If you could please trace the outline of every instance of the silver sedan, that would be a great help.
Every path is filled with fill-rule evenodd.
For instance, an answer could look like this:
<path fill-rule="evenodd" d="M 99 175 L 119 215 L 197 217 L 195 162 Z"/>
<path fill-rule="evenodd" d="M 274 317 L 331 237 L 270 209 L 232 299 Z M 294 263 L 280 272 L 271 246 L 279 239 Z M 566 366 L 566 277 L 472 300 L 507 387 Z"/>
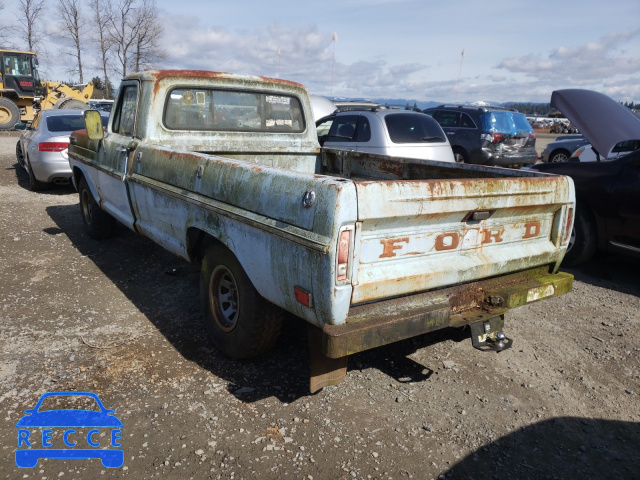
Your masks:
<path fill-rule="evenodd" d="M 56 109 L 40 111 L 35 117 L 32 123 L 21 136 L 16 145 L 16 155 L 18 163 L 26 170 L 29 176 L 29 186 L 32 191 L 39 191 L 47 188 L 52 184 L 68 184 L 72 174 L 69 164 L 67 152 L 70 132 L 85 128 L 83 110 L 71 110 Z M 103 126 L 108 123 L 108 113 L 104 113 L 103 118 Z"/>

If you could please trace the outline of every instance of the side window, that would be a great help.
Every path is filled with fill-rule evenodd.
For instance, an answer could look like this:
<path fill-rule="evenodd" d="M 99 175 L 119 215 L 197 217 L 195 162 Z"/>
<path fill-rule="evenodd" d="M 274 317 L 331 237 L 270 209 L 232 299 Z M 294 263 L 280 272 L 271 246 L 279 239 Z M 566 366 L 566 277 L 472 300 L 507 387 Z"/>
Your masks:
<path fill-rule="evenodd" d="M 112 129 L 114 133 L 126 136 L 134 136 L 134 131 L 137 102 L 137 86 L 133 85 L 127 85 L 122 88 L 122 92 L 116 109 L 114 112 L 114 117 Z"/>
<path fill-rule="evenodd" d="M 460 121 L 460 126 L 463 128 L 477 128 L 470 116 L 465 113 L 462 113 Z"/>
<path fill-rule="evenodd" d="M 460 123 L 460 112 L 441 111 L 437 119 L 442 127 L 458 127 Z"/>
<path fill-rule="evenodd" d="M 330 129 L 327 141 L 338 142 L 345 142 L 354 141 L 355 137 L 357 121 L 359 116 L 357 115 L 346 115 L 342 116 L 336 117 Z"/>
<path fill-rule="evenodd" d="M 363 116 L 359 116 L 357 123 L 357 130 L 356 141 L 361 142 L 367 142 L 371 140 L 371 130 L 369 120 Z"/>
<path fill-rule="evenodd" d="M 326 120 L 320 124 L 316 126 L 316 131 L 320 145 L 322 146 L 327 139 L 329 132 L 334 120 L 334 116 Z"/>

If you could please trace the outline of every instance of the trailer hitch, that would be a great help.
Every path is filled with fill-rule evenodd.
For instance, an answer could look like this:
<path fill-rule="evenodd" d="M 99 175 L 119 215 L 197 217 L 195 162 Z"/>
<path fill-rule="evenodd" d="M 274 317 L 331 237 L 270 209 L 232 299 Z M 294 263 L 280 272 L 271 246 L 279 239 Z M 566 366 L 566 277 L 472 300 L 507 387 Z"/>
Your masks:
<path fill-rule="evenodd" d="M 498 352 L 511 348 L 513 343 L 512 339 L 506 337 L 503 332 L 504 322 L 504 316 L 500 315 L 485 321 L 473 323 L 469 325 L 471 330 L 471 338 L 473 347 L 482 351 L 488 351 L 492 350 Z"/>

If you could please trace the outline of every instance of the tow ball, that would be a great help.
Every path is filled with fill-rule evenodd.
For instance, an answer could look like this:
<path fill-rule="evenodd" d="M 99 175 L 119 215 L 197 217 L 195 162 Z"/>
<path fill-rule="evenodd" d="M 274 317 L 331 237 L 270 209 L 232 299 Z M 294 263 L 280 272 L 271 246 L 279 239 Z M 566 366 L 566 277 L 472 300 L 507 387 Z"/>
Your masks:
<path fill-rule="evenodd" d="M 504 322 L 504 316 L 500 315 L 487 320 L 470 324 L 471 334 L 471 338 L 473 347 L 482 351 L 495 351 L 499 352 L 506 349 L 511 348 L 513 343 L 511 339 L 506 337 L 503 332 Z"/>

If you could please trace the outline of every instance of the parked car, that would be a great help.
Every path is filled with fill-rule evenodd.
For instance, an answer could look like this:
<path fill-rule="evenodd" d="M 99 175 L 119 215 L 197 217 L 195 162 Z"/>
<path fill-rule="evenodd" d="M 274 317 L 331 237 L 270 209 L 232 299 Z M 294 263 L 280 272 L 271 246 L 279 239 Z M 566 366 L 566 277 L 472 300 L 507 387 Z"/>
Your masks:
<path fill-rule="evenodd" d="M 455 162 L 451 147 L 442 129 L 434 119 L 422 112 L 381 106 L 365 106 L 343 105 L 340 111 L 320 119 L 316 124 L 318 139 L 321 145 L 328 148 L 380 154 L 399 157 L 450 162 Z"/>
<path fill-rule="evenodd" d="M 336 105 L 330 100 L 325 97 L 311 94 L 310 96 L 311 104 L 315 121 L 332 113 L 337 109 Z"/>
<path fill-rule="evenodd" d="M 69 164 L 67 152 L 69 141 L 69 136 L 72 131 L 85 128 L 83 110 L 63 109 L 41 110 L 35 117 L 32 123 L 21 136 L 16 145 L 16 155 L 18 163 L 26 170 L 29 176 L 29 186 L 32 191 L 39 191 L 47 188 L 52 184 L 68 184 L 72 174 Z M 104 127 L 106 126 L 109 116 L 108 112 L 101 112 Z"/>
<path fill-rule="evenodd" d="M 89 100 L 88 103 L 90 108 L 96 110 L 110 112 L 113 106 L 114 101 L 112 100 Z"/>
<path fill-rule="evenodd" d="M 559 136 L 555 141 L 548 143 L 542 153 L 542 162 L 566 162 L 577 149 L 589 143 L 582 135 L 565 135 L 563 136 Z"/>
<path fill-rule="evenodd" d="M 640 148 L 640 140 L 626 140 L 616 144 L 606 157 L 600 154 L 594 149 L 592 145 L 587 143 L 576 150 L 569 159 L 569 161 L 589 162 L 611 160 L 624 156 Z"/>
<path fill-rule="evenodd" d="M 640 164 L 640 149 L 607 161 L 548 163 L 536 164 L 530 168 L 539 171 L 570 176 L 574 181 L 576 192 L 576 214 L 569 245 L 563 264 L 571 266 L 586 262 L 598 248 L 640 256 Z M 577 126 L 596 151 L 612 152 L 621 144 L 637 144 L 640 137 L 640 119 L 627 108 L 603 94 L 587 90 L 571 89 L 554 91 L 550 105 L 560 110 Z"/>
<path fill-rule="evenodd" d="M 440 124 L 447 136 L 453 150 L 456 162 L 460 162 L 499 166 L 527 165 L 537 162 L 537 154 L 535 148 L 536 136 L 525 115 L 514 110 L 500 107 L 483 107 L 441 105 L 423 111 L 432 117 Z"/>

